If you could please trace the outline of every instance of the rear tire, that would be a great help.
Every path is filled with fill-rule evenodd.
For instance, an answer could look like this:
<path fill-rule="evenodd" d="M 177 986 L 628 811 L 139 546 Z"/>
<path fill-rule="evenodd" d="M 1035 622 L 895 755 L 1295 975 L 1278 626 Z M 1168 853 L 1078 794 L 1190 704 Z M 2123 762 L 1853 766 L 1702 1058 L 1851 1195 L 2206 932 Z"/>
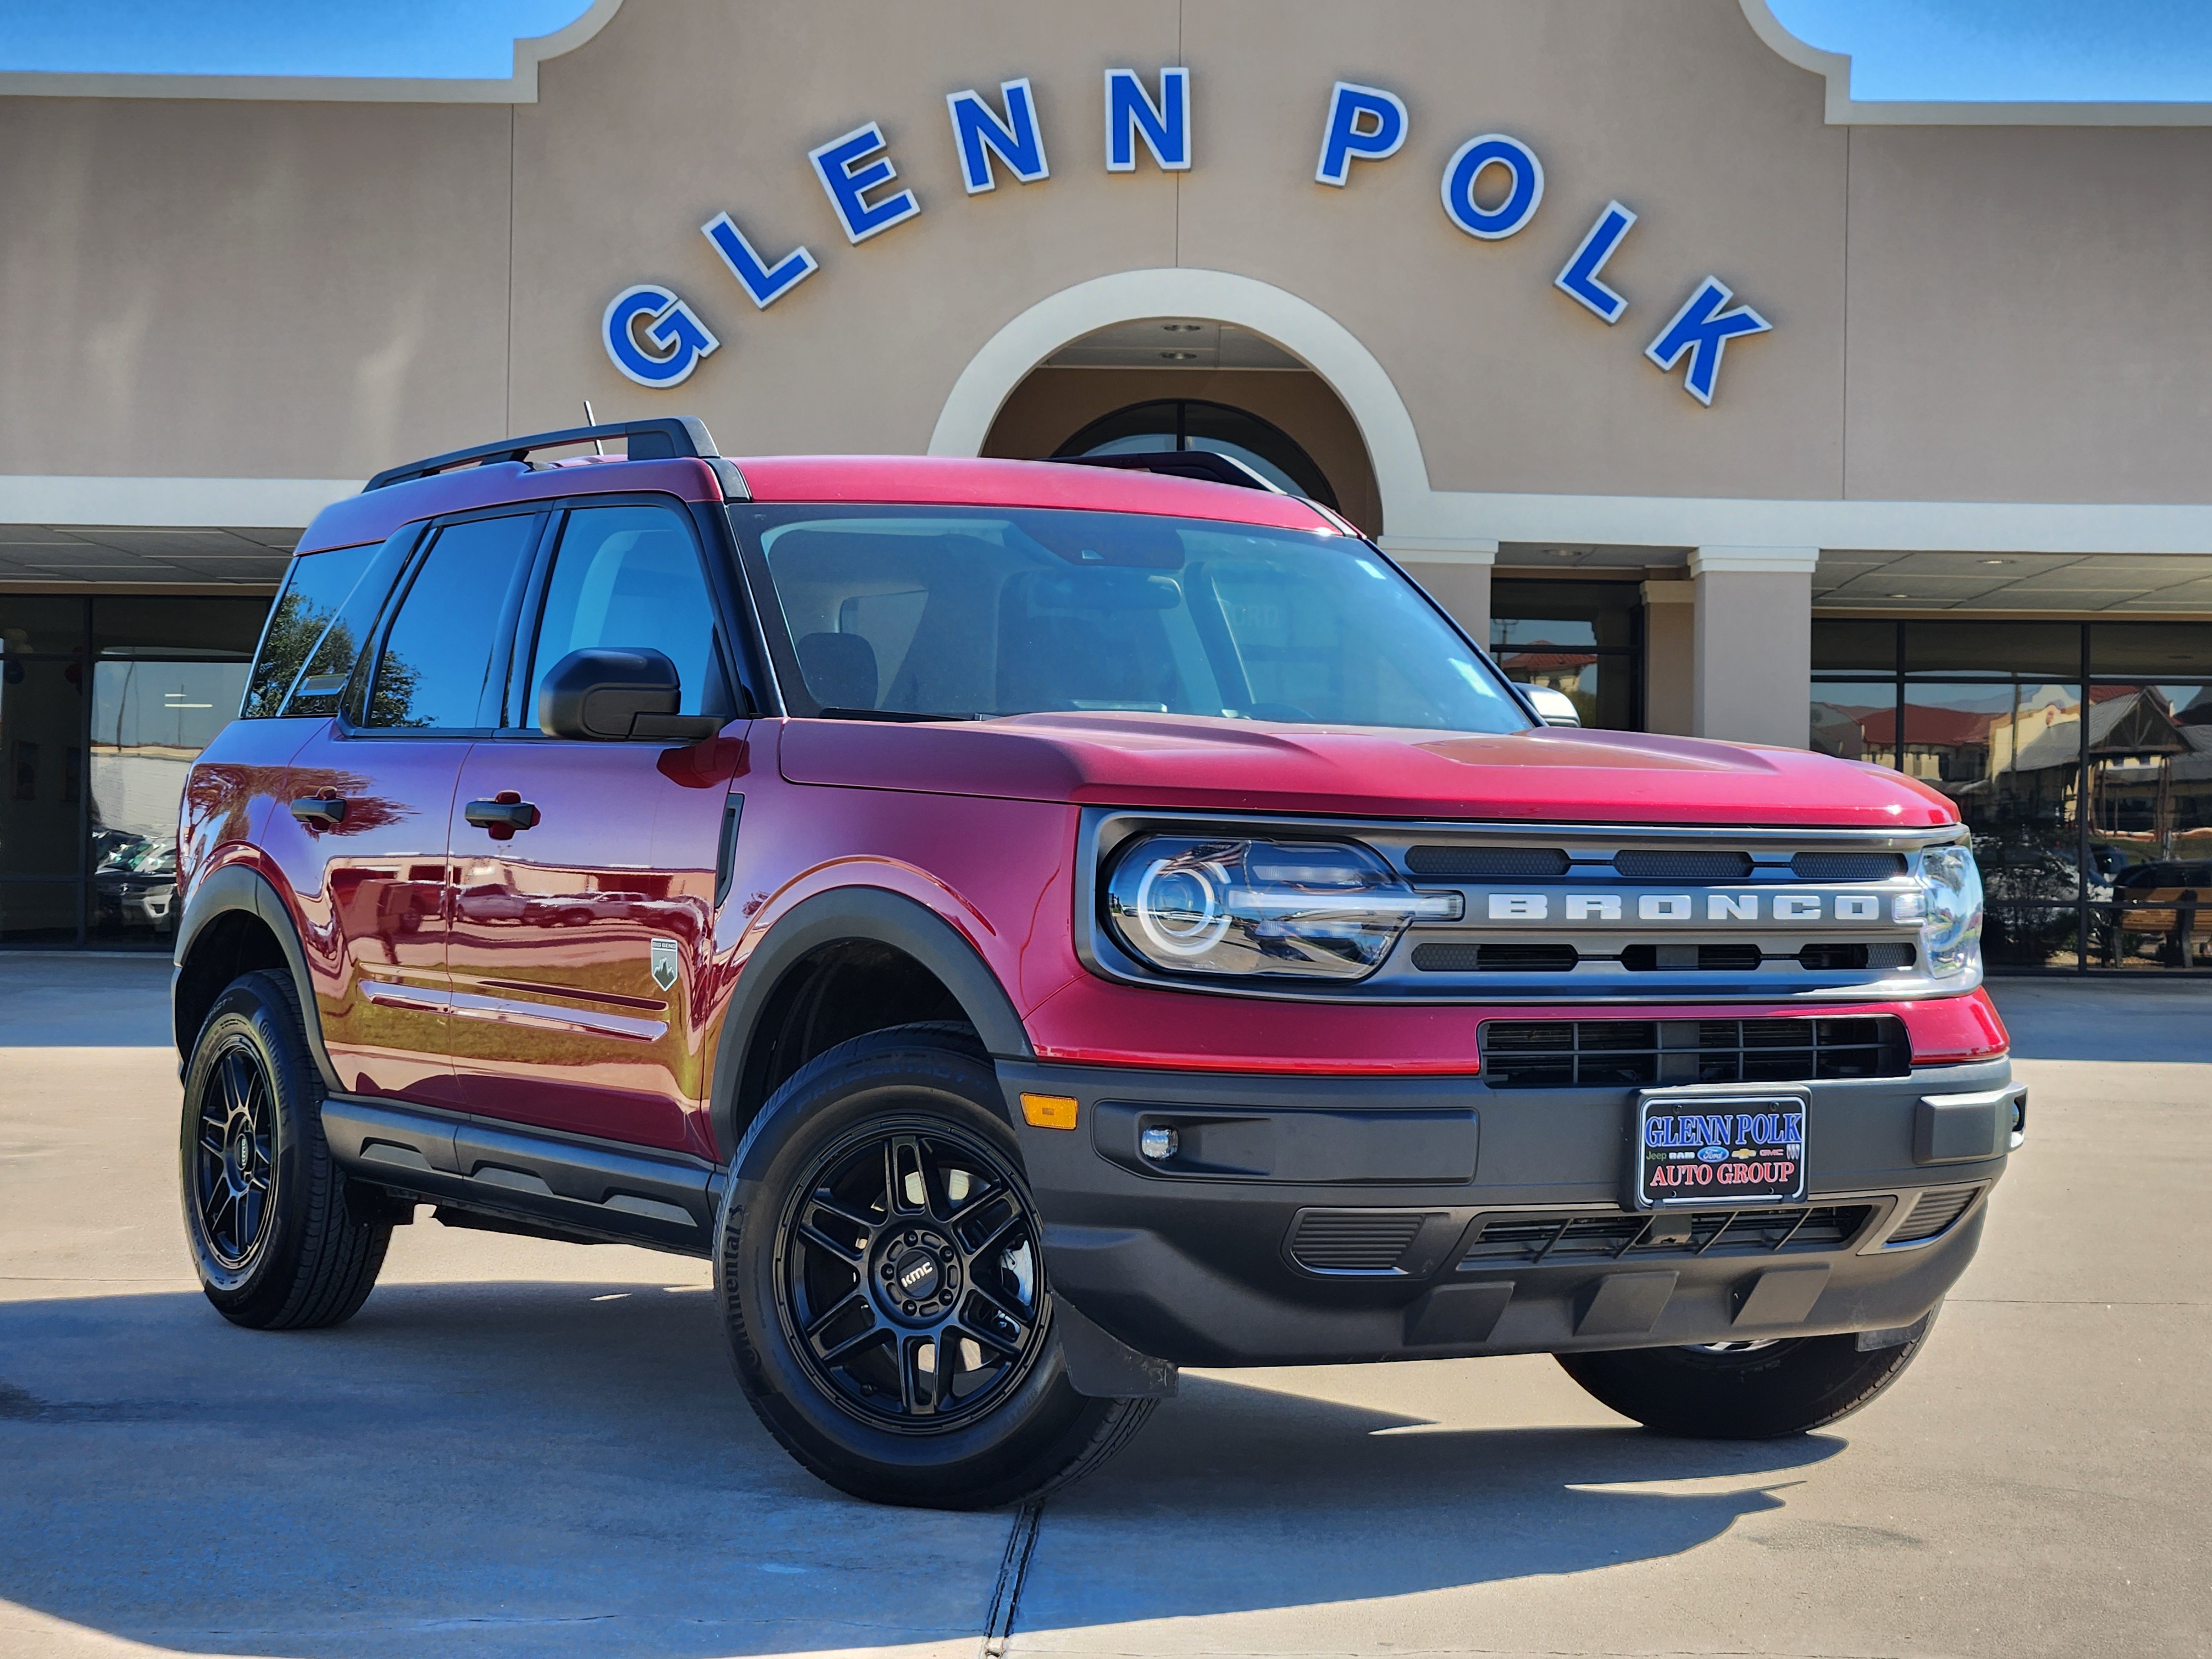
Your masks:
<path fill-rule="evenodd" d="M 1935 1322 L 1931 1313 L 1911 1338 L 1898 1345 L 1862 1352 L 1853 1334 L 1788 1339 L 1770 1342 L 1559 1354 L 1555 1358 L 1571 1376 L 1601 1403 L 1659 1433 L 1688 1438 L 1765 1439 L 1803 1433 L 1840 1419 L 1864 1406 L 1898 1379 L 1918 1352 Z"/>
<path fill-rule="evenodd" d="M 872 1502 L 946 1509 L 982 1509 L 1026 1500 L 1083 1477 L 1133 1437 L 1155 1401 L 1088 1398 L 1069 1382 L 1044 1277 L 1040 1228 L 990 1061 L 963 1029 L 930 1024 L 864 1035 L 817 1056 L 778 1089 L 738 1149 L 717 1233 L 716 1286 L 740 1383 L 762 1420 L 797 1461 L 832 1486 Z M 740 1183 L 734 1171 L 751 1165 L 758 1178 Z"/>
<path fill-rule="evenodd" d="M 261 970 L 242 976 L 218 995 L 193 1045 L 185 1075 L 179 1152 L 184 1221 L 196 1269 L 209 1301 L 233 1323 L 263 1329 L 316 1328 L 339 1324 L 357 1311 L 373 1288 L 389 1243 L 391 1223 L 356 1217 L 349 1207 L 344 1177 L 331 1157 L 319 1121 L 323 1089 L 307 1046 L 299 1003 L 289 978 Z"/>

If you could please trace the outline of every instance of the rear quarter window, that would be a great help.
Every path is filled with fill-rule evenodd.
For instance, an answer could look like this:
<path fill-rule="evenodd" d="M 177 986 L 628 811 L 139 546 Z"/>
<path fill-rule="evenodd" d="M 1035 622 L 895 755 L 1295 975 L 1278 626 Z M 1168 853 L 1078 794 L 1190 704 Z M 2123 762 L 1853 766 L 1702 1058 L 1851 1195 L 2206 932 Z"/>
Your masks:
<path fill-rule="evenodd" d="M 240 712 L 240 718 L 270 718 L 281 713 L 295 679 L 360 580 L 377 549 L 374 544 L 295 556 L 264 627 Z"/>

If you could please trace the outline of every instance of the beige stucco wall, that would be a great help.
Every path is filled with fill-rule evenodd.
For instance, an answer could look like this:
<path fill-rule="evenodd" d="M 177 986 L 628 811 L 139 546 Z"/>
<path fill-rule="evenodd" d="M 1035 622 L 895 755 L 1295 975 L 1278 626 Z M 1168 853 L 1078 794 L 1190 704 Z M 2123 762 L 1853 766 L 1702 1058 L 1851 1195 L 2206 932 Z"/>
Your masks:
<path fill-rule="evenodd" d="M 587 45 L 543 64 L 538 103 L 483 106 L 0 97 L 0 473 L 343 477 L 451 444 L 575 420 L 587 396 L 602 415 L 701 413 L 730 451 L 922 449 L 962 368 L 1006 322 L 1048 295 L 1104 272 L 1183 264 L 1258 277 L 1320 307 L 1372 353 L 1408 410 L 1437 489 L 1587 495 L 2207 501 L 2212 338 L 2196 314 L 2212 250 L 2212 134 L 2192 129 L 1868 128 L 1826 125 L 1821 80 L 1770 52 L 1732 0 L 944 0 L 909 8 L 864 0 L 629 0 Z M 1192 65 L 1197 165 L 1188 174 L 1105 174 L 1098 154 L 1101 70 Z M 943 94 L 1026 74 L 1035 83 L 1054 176 L 968 198 L 957 185 Z M 725 343 L 678 391 L 645 392 L 617 375 L 596 338 L 606 299 L 642 279 L 672 283 Z M 1546 166 L 1545 204 L 1528 230 L 1495 245 L 1462 235 L 1437 205 L 1443 161 L 1468 136 L 1496 129 L 1526 138 Z M 925 213 L 858 248 L 847 247 L 804 158 L 808 147 L 876 118 Z M 1777 326 L 1730 349 L 1717 406 L 1701 410 L 1641 349 L 1705 273 L 1717 272 Z M 1310 179 L 1329 85 L 1340 76 L 1396 89 L 1413 112 L 1406 150 L 1333 191 Z M 1595 213 L 1616 196 L 1644 216 L 1607 272 L 1632 309 L 1610 330 L 1550 286 Z M 771 258 L 804 240 L 823 268 L 765 313 L 755 312 L 697 231 L 726 208 Z"/>
<path fill-rule="evenodd" d="M 0 97 L 0 473 L 79 475 L 348 477 L 408 456 L 498 435 L 506 424 L 508 111 L 484 107 Z"/>

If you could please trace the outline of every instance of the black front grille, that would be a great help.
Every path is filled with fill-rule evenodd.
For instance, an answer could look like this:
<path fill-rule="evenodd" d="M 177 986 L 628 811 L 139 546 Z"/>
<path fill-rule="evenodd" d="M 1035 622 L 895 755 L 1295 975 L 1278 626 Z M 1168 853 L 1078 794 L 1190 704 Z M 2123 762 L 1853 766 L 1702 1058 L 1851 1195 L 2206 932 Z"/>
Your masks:
<path fill-rule="evenodd" d="M 1798 953 L 1797 960 L 1804 969 L 1817 971 L 1900 969 L 1911 966 L 1916 959 L 1916 947 L 1908 942 L 1865 944 L 1862 943 L 1807 944 Z"/>
<path fill-rule="evenodd" d="M 1891 1015 L 1860 1018 L 1773 1018 L 1744 1020 L 1492 1020 L 1482 1024 L 1479 1042 L 1482 1074 L 1492 1089 L 1636 1087 L 1697 1084 L 1782 1082 L 1905 1076 L 1911 1071 L 1910 1045 L 1901 1021 Z"/>
<path fill-rule="evenodd" d="M 1662 1255 L 1754 1255 L 1837 1250 L 1845 1248 L 1866 1225 L 1873 1206 L 1853 1205 L 1723 1211 L 1596 1213 L 1541 1216 L 1507 1215 L 1487 1219 L 1470 1242 L 1461 1263 L 1463 1270 L 1507 1264 L 1553 1265 Z"/>
<path fill-rule="evenodd" d="M 1748 853 L 1732 850 L 1662 850 L 1626 849 L 1616 853 L 1613 861 L 1618 874 L 1627 879 L 1678 882 L 1737 882 L 1748 876 L 1753 863 Z"/>
<path fill-rule="evenodd" d="M 1750 944 L 1663 945 L 1641 944 L 1623 947 L 1620 958 L 1623 967 L 1631 971 L 1701 971 L 1757 972 L 1765 958 L 1759 945 Z"/>
<path fill-rule="evenodd" d="M 1543 878 L 1564 875 L 1571 862 L 1566 852 L 1555 848 L 1493 847 L 1480 845 L 1416 845 L 1408 849 L 1406 855 L 1407 871 L 1417 876 L 1450 878 Z"/>
<path fill-rule="evenodd" d="M 1574 970 L 1580 960 L 1576 946 L 1562 944 L 1486 944 L 1428 943 L 1415 946 L 1411 957 L 1415 969 L 1426 972 L 1514 971 L 1518 972 L 1567 972 Z"/>
<path fill-rule="evenodd" d="M 1904 873 L 1906 866 L 1904 856 L 1895 853 L 1829 851 L 1804 851 L 1792 859 L 1792 870 L 1800 879 L 1831 882 L 1871 882 L 1888 879 Z"/>
<path fill-rule="evenodd" d="M 1413 1242 L 1424 1218 L 1419 1212 L 1364 1210 L 1307 1210 L 1298 1215 L 1289 1243 L 1290 1254 L 1301 1266 L 1316 1272 L 1383 1273 L 1392 1271 Z"/>
<path fill-rule="evenodd" d="M 1889 1243 L 1911 1243 L 1936 1238 L 1954 1225 L 1973 1200 L 1978 1188 L 1968 1188 L 1923 1193 L 1905 1220 L 1890 1236 Z"/>

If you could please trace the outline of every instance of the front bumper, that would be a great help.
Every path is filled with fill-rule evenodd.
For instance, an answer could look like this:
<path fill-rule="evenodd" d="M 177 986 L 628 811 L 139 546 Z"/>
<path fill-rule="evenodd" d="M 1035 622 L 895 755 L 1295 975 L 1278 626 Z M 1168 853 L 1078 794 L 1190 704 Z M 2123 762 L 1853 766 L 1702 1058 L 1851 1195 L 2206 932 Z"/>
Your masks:
<path fill-rule="evenodd" d="M 1478 1078 L 1316 1079 L 1182 1073 L 1000 1060 L 997 1066 L 1042 1221 L 1049 1283 L 1095 1324 L 1139 1352 L 1180 1364 L 1224 1366 L 1608 1349 L 1907 1327 L 1941 1299 L 1974 1255 L 1989 1192 L 2003 1172 L 2019 1097 L 2006 1061 L 1917 1068 L 1909 1077 L 1806 1083 L 1810 1193 L 1806 1206 L 1710 1204 L 1652 1219 L 1625 1199 L 1636 1095 L 1624 1089 L 1492 1089 Z M 1075 1132 L 1030 1127 L 1019 1106 L 1023 1092 L 1077 1098 Z M 1164 1166 L 1143 1158 L 1137 1140 L 1146 1126 L 1176 1127 L 1179 1151 Z"/>

